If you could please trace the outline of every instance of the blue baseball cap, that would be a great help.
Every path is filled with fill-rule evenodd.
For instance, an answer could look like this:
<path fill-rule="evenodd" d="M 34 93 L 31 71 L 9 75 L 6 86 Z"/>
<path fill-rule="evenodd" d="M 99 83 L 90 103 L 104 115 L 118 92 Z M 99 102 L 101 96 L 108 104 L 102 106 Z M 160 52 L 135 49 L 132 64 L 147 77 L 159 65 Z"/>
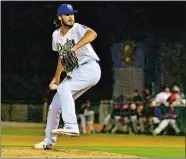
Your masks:
<path fill-rule="evenodd" d="M 67 4 L 63 4 L 59 6 L 57 10 L 57 16 L 59 16 L 63 14 L 77 13 L 79 11 L 74 10 L 72 6 L 73 5 Z"/>

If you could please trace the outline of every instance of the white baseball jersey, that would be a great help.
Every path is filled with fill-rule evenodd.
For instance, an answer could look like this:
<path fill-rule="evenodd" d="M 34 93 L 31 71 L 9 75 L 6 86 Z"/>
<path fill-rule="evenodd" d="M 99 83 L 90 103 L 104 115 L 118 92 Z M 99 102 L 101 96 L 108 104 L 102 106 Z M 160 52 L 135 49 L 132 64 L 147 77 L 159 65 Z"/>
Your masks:
<path fill-rule="evenodd" d="M 155 102 L 160 103 L 166 103 L 167 100 L 171 94 L 172 93 L 161 92 L 157 94 L 155 98 Z"/>
<path fill-rule="evenodd" d="M 75 45 L 76 44 L 82 39 L 88 29 L 91 29 L 87 27 L 78 23 L 74 23 L 74 25 L 63 37 L 60 33 L 60 29 L 62 28 L 57 29 L 53 32 L 52 39 L 52 47 L 53 51 L 58 51 L 60 47 L 61 47 L 65 44 L 70 41 L 71 42 Z M 92 59 L 99 60 L 97 61 L 101 60 L 99 58 L 92 47 L 90 43 L 88 43 L 80 48 L 76 51 L 76 55 L 78 59 L 78 63 L 81 64 Z"/>

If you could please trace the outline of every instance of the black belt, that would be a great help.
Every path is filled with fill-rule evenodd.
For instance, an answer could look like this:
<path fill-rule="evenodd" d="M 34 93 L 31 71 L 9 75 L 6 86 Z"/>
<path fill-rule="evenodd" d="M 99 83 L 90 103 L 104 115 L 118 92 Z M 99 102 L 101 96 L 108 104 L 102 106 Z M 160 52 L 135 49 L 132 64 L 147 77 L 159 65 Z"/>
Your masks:
<path fill-rule="evenodd" d="M 85 62 L 79 65 L 84 65 L 88 63 L 88 61 Z M 97 60 L 96 61 L 99 65 L 99 61 Z"/>

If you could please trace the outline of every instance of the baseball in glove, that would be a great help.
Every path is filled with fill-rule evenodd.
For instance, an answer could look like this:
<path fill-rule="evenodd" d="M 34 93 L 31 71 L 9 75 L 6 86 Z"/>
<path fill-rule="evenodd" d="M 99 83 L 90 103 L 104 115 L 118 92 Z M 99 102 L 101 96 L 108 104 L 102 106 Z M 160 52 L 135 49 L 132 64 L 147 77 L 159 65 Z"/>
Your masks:
<path fill-rule="evenodd" d="M 72 42 L 70 41 L 67 42 L 67 43 L 62 46 L 61 45 L 57 45 L 59 46 L 58 51 L 59 55 L 61 59 L 61 62 L 65 72 L 66 72 L 67 76 L 76 68 L 78 68 L 78 60 L 74 52 L 71 51 L 71 49 L 73 46 Z"/>

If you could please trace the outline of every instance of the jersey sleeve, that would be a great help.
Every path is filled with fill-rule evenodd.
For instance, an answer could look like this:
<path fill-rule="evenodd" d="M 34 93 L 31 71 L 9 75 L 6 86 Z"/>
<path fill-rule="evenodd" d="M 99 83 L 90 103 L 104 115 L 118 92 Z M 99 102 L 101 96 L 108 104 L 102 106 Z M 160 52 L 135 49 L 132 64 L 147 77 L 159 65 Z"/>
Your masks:
<path fill-rule="evenodd" d="M 154 101 L 156 102 L 160 102 L 160 95 L 158 93 L 155 97 Z"/>
<path fill-rule="evenodd" d="M 80 37 L 81 38 L 84 36 L 88 29 L 89 31 L 90 28 L 84 25 L 80 24 L 77 25 L 77 30 L 78 34 Z"/>
<path fill-rule="evenodd" d="M 52 38 L 52 49 L 53 51 L 57 51 L 57 43 L 55 37 L 55 33 L 53 33 Z"/>

